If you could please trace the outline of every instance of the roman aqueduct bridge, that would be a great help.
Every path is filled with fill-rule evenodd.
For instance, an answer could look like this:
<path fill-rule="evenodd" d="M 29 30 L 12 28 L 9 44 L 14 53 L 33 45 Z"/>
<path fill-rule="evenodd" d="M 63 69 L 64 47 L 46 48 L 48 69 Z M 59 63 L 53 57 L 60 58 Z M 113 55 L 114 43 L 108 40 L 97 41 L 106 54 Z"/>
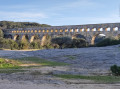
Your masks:
<path fill-rule="evenodd" d="M 27 28 L 10 29 L 8 29 L 4 30 L 4 32 L 5 36 L 10 38 L 14 40 L 17 40 L 18 38 L 18 37 L 22 40 L 23 38 L 27 38 L 31 43 L 33 41 L 36 35 L 41 39 L 47 34 L 51 36 L 51 37 L 60 36 L 58 35 L 67 36 L 73 37 L 77 35 L 81 35 L 79 36 L 87 40 L 90 44 L 94 44 L 95 39 L 99 34 L 103 34 L 107 37 L 115 37 L 119 35 L 120 33 L 120 23 L 108 23 L 106 24 L 96 24 L 80 25 L 73 25 L 63 26 L 59 26 L 43 27 Z"/>

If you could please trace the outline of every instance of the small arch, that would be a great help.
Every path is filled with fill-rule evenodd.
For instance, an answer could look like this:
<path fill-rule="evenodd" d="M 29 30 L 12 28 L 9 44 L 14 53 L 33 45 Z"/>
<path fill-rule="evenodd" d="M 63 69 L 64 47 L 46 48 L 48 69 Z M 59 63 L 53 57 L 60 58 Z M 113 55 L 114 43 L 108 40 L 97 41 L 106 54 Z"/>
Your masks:
<path fill-rule="evenodd" d="M 49 31 L 50 30 L 45 31 L 48 33 Z"/>
<path fill-rule="evenodd" d="M 103 28 L 98 28 L 98 31 L 103 31 Z"/>
<path fill-rule="evenodd" d="M 96 31 L 96 28 L 93 28 L 92 31 Z"/>
<path fill-rule="evenodd" d="M 33 30 L 31 30 L 31 33 L 33 33 Z"/>
<path fill-rule="evenodd" d="M 75 29 L 75 32 L 78 32 L 78 29 Z"/>
<path fill-rule="evenodd" d="M 43 34 L 45 31 L 46 30 L 42 30 Z"/>
<path fill-rule="evenodd" d="M 52 32 L 54 32 L 52 28 L 51 31 Z"/>
<path fill-rule="evenodd" d="M 107 36 L 104 34 L 98 33 L 99 34 L 95 34 L 92 38 L 91 43 L 93 46 L 94 44 L 99 42 L 105 38 Z"/>
<path fill-rule="evenodd" d="M 28 30 L 28 33 L 30 33 L 30 30 Z"/>
<path fill-rule="evenodd" d="M 109 27 L 104 30 L 106 31 L 110 31 L 112 29 Z"/>
<path fill-rule="evenodd" d="M 68 29 L 65 29 L 65 32 L 68 32 Z"/>
<path fill-rule="evenodd" d="M 27 30 L 25 30 L 25 33 L 27 33 Z"/>
<path fill-rule="evenodd" d="M 79 32 L 84 32 L 86 30 L 83 28 L 79 30 L 81 31 Z"/>
<path fill-rule="evenodd" d="M 113 30 L 114 31 L 118 31 L 118 27 L 114 27 Z"/>
<path fill-rule="evenodd" d="M 61 30 L 60 28 L 60 32 L 63 32 L 62 28 Z"/>
<path fill-rule="evenodd" d="M 42 30 L 39 30 L 39 34 L 41 31 Z"/>
<path fill-rule="evenodd" d="M 24 30 L 22 30 L 22 33 L 24 33 Z"/>
<path fill-rule="evenodd" d="M 88 28 L 87 27 L 86 32 L 89 32 L 90 30 L 90 28 Z"/>
<path fill-rule="evenodd" d="M 35 34 L 36 33 L 39 31 L 35 30 Z"/>
<path fill-rule="evenodd" d="M 58 32 L 57 28 L 55 31 L 56 32 Z"/>
<path fill-rule="evenodd" d="M 70 32 L 73 32 L 73 29 L 70 29 Z"/>

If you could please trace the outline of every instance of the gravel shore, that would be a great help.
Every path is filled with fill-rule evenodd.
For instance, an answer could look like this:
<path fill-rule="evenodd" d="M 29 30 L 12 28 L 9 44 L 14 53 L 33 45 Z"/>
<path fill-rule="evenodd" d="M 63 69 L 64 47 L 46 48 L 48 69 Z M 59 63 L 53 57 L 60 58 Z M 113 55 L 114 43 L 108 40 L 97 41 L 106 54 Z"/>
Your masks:
<path fill-rule="evenodd" d="M 51 72 L 54 74 L 71 74 L 90 75 L 106 75 L 110 74 L 110 69 L 109 71 L 110 66 L 115 64 L 120 66 L 120 45 L 114 45 L 116 46 L 100 47 L 81 48 L 67 49 L 52 49 L 44 50 L 46 49 L 34 51 L 23 51 L 17 50 L 19 51 L 11 50 L 0 50 L 0 57 L 15 59 L 25 57 L 39 57 L 43 59 L 51 61 L 64 62 L 71 65 L 66 66 L 56 67 L 43 67 L 39 68 L 31 69 L 32 72 L 36 70 L 41 72 L 42 74 Z M 7 75 L 3 74 L 0 75 L 0 89 L 120 89 L 120 84 L 93 84 L 95 83 L 91 81 L 75 80 L 68 80 L 64 80 L 52 77 L 48 75 L 35 76 L 29 75 L 32 73 L 25 74 L 17 73 L 19 74 L 14 73 L 16 74 L 11 74 Z M 70 82 L 72 81 L 72 83 L 71 84 L 67 84 L 66 82 Z"/>

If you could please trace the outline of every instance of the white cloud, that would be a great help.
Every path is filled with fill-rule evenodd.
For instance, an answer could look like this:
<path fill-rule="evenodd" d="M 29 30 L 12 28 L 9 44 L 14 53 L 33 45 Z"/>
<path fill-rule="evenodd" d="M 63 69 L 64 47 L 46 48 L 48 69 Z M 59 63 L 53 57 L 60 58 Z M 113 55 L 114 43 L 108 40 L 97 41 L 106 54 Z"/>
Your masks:
<path fill-rule="evenodd" d="M 43 13 L 37 13 L 33 12 L 35 13 L 29 12 L 0 12 L 0 18 L 1 16 L 0 20 L 6 20 L 19 21 L 37 21 L 41 19 L 48 18 L 47 15 L 46 15 Z"/>

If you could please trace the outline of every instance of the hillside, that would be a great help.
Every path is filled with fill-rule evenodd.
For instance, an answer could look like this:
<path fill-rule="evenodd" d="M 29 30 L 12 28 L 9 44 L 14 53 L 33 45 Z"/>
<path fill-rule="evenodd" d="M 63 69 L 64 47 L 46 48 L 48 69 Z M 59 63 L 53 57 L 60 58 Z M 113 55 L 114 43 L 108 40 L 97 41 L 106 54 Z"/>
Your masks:
<path fill-rule="evenodd" d="M 0 27 L 2 30 L 7 29 L 16 28 L 20 28 L 33 27 L 46 27 L 51 26 L 46 24 L 41 24 L 34 22 L 20 22 L 6 21 L 0 21 Z"/>

